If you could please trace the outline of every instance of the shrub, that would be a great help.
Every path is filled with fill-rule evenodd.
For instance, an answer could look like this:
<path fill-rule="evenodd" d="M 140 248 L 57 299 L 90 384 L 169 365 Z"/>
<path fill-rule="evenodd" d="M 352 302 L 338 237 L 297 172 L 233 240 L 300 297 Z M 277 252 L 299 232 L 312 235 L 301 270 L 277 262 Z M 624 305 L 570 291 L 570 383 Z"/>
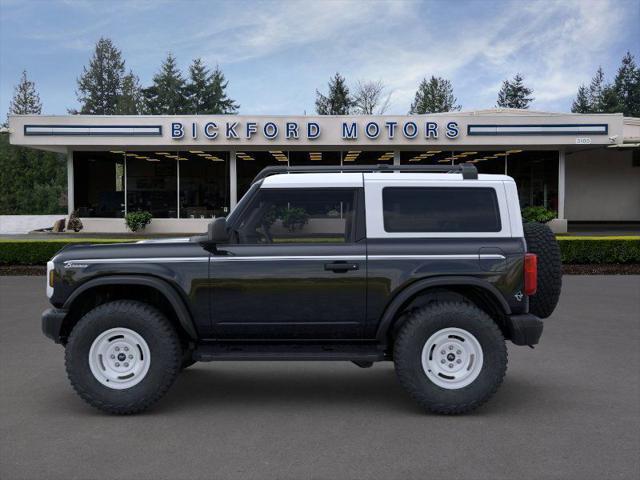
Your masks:
<path fill-rule="evenodd" d="M 280 216 L 281 217 L 283 226 L 291 232 L 295 232 L 296 228 L 300 229 L 308 223 L 309 216 L 304 208 L 296 207 L 290 207 L 292 208 L 283 209 Z"/>
<path fill-rule="evenodd" d="M 640 263 L 640 237 L 558 237 L 561 253 L 562 262 L 566 264 L 605 264 L 628 263 Z"/>
<path fill-rule="evenodd" d="M 55 255 L 59 250 L 68 245 L 93 244 L 100 244 L 119 243 L 136 241 L 139 239 L 95 239 L 73 239 L 35 240 L 10 240 L 0 239 L 0 265 L 43 265 Z"/>
<path fill-rule="evenodd" d="M 129 212 L 125 217 L 125 222 L 127 226 L 131 231 L 135 232 L 144 229 L 147 225 L 151 223 L 152 217 L 151 213 L 147 211 L 136 211 L 134 212 Z"/>
<path fill-rule="evenodd" d="M 67 223 L 67 230 L 73 230 L 74 232 L 78 232 L 83 229 L 83 225 L 79 217 L 78 212 L 77 210 L 74 210 L 71 214 Z"/>
<path fill-rule="evenodd" d="M 557 217 L 557 213 L 542 206 L 532 206 L 522 209 L 522 216 L 525 221 L 534 222 L 546 223 L 553 219 Z"/>

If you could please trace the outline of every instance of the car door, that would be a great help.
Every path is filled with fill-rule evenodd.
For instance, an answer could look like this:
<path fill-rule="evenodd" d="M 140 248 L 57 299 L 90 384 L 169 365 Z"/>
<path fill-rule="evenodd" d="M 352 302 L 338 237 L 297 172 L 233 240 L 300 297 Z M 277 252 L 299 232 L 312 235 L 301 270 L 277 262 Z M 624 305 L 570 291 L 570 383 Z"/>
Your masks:
<path fill-rule="evenodd" d="M 366 240 L 364 232 L 364 197 L 363 188 L 267 188 L 261 187 L 231 230 L 234 241 L 218 248 L 211 257 L 210 270 L 212 327 L 216 338 L 255 339 L 303 339 L 358 338 L 362 336 L 366 312 Z"/>

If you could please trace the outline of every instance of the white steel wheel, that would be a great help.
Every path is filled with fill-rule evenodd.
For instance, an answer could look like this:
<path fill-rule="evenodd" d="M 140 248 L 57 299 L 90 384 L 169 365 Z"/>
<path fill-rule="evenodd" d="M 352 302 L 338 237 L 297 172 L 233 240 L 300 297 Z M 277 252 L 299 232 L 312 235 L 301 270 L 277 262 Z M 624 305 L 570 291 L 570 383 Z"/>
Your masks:
<path fill-rule="evenodd" d="M 483 365 L 483 352 L 480 343 L 471 333 L 463 329 L 450 327 L 439 330 L 429 337 L 422 350 L 422 365 L 425 374 L 434 384 L 442 388 L 451 390 L 466 387 L 476 380 L 480 373 Z"/>
<path fill-rule="evenodd" d="M 133 387 L 142 381 L 148 373 L 151 360 L 150 350 L 144 338 L 136 332 L 127 328 L 113 328 L 103 332 L 92 343 L 89 353 L 89 364 L 92 374 L 102 385 L 115 390 L 121 390 Z"/>

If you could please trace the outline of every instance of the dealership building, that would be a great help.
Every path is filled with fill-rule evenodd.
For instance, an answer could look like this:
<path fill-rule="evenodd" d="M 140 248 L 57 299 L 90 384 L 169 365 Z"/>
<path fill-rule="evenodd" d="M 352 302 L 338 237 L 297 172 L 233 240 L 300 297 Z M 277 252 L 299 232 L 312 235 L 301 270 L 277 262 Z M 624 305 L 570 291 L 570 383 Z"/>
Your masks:
<path fill-rule="evenodd" d="M 228 214 L 262 168 L 272 165 L 306 166 L 387 164 L 392 165 L 450 165 L 472 161 L 481 173 L 508 174 L 518 184 L 521 206 L 545 206 L 559 214 L 552 227 L 560 233 L 573 223 L 640 223 L 640 119 L 624 117 L 620 114 L 566 114 L 507 109 L 489 110 L 406 116 L 255 116 L 233 115 L 156 116 L 12 116 L 8 119 L 11 144 L 62 153 L 68 158 L 68 211 L 78 210 L 86 231 L 105 232 L 125 232 L 124 215 L 129 211 L 148 210 L 154 217 L 146 232 L 203 232 L 211 218 Z"/>

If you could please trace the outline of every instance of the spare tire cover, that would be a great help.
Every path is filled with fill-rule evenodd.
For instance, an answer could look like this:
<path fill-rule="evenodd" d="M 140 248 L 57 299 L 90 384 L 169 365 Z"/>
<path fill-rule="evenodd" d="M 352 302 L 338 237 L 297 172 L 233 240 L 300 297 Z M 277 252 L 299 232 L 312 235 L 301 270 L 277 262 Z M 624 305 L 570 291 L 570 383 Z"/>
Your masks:
<path fill-rule="evenodd" d="M 541 318 L 547 318 L 552 314 L 559 300 L 562 284 L 562 268 L 560 250 L 554 234 L 547 225 L 534 222 L 528 222 L 523 224 L 525 238 L 527 245 L 527 251 L 537 255 L 538 274 L 537 281 L 537 291 L 534 295 L 529 297 L 529 312 Z"/>

